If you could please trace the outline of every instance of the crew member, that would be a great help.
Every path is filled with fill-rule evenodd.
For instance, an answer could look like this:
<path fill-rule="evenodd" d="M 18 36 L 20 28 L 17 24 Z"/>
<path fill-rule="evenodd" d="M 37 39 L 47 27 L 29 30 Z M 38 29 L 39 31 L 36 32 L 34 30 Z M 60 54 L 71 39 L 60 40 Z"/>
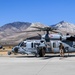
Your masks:
<path fill-rule="evenodd" d="M 60 43 L 59 47 L 60 53 L 60 57 L 64 57 L 64 47 L 62 43 Z"/>

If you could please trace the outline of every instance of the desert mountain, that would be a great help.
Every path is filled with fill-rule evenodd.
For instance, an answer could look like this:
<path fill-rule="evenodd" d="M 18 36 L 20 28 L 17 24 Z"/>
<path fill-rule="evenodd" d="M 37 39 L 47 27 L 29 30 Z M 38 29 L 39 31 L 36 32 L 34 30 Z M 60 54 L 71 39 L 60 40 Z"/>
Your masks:
<path fill-rule="evenodd" d="M 14 23 L 5 24 L 4 26 L 0 27 L 0 40 L 1 38 L 0 43 L 3 44 L 14 44 L 15 43 L 16 44 L 20 42 L 29 37 L 35 36 L 39 36 L 38 35 L 37 33 L 43 34 L 43 32 L 39 33 L 41 32 L 36 32 L 38 33 L 34 32 L 22 32 L 25 31 L 34 30 L 36 29 L 31 27 L 33 26 L 42 27 L 46 26 L 40 23 L 36 23 L 22 22 L 12 22 Z"/>
<path fill-rule="evenodd" d="M 68 22 L 62 21 L 58 23 L 51 26 L 57 28 L 58 31 L 64 34 L 69 33 L 70 34 L 74 34 L 75 32 L 75 24 L 72 24 Z"/>
<path fill-rule="evenodd" d="M 9 36 L 13 35 L 17 32 L 19 32 L 23 31 L 31 25 L 31 23 L 27 22 L 12 22 L 14 23 L 9 23 L 4 25 L 1 27 L 0 28 L 0 38 L 8 37 Z"/>
<path fill-rule="evenodd" d="M 0 43 L 4 45 L 5 45 L 9 44 L 7 45 L 12 44 L 17 44 L 27 38 L 35 36 L 39 36 L 37 35 L 39 34 L 43 35 L 45 33 L 43 31 L 39 32 L 22 32 L 25 31 L 35 30 L 35 28 L 32 28 L 32 26 L 43 27 L 47 26 L 45 25 L 40 23 L 36 23 L 22 22 L 12 22 L 14 23 L 9 23 L 4 25 L 1 27 L 0 28 Z M 72 24 L 68 22 L 62 21 L 56 24 L 52 25 L 51 26 L 56 28 L 58 32 L 60 32 L 64 34 L 69 33 L 73 35 L 74 35 L 75 31 L 75 24 Z"/>

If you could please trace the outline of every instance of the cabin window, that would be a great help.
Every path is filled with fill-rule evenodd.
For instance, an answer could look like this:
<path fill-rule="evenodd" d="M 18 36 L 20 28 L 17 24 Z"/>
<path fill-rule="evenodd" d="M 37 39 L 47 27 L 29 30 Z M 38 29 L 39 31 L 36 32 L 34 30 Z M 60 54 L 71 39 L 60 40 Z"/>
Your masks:
<path fill-rule="evenodd" d="M 34 43 L 34 47 L 38 47 L 40 44 L 41 43 Z"/>
<path fill-rule="evenodd" d="M 33 43 L 31 43 L 31 48 L 33 48 Z"/>
<path fill-rule="evenodd" d="M 53 48 L 56 48 L 56 44 L 57 43 L 53 42 Z"/>

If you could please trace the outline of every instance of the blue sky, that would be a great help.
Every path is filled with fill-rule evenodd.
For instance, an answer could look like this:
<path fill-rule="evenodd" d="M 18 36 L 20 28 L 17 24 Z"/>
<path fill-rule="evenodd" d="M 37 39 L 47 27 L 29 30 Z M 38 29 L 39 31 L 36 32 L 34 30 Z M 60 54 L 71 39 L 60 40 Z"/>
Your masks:
<path fill-rule="evenodd" d="M 73 23 L 75 24 L 75 0 L 0 0 L 0 26 L 4 25 L 4 24 L 18 21 L 25 22 L 32 22 L 30 23 L 34 22 L 38 22 L 42 23 L 46 25 L 50 25 L 55 24 L 63 20 L 68 22 Z"/>

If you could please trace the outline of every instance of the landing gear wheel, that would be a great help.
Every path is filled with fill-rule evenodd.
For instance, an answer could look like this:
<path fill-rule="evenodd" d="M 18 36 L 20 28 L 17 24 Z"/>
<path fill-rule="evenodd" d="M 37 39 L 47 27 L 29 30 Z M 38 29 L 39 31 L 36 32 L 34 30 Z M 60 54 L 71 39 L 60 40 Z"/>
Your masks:
<path fill-rule="evenodd" d="M 43 49 L 42 48 L 39 52 L 39 56 L 42 57 L 44 57 L 45 53 L 45 50 Z"/>

